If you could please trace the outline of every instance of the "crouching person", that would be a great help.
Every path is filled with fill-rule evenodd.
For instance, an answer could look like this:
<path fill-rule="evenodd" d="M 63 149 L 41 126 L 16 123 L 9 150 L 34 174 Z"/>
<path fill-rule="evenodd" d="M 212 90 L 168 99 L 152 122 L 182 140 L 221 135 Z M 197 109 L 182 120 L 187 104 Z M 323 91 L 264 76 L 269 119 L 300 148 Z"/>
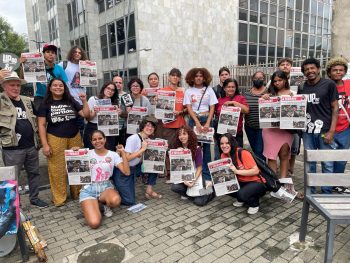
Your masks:
<path fill-rule="evenodd" d="M 111 209 L 120 206 L 121 200 L 119 193 L 115 189 L 109 178 L 112 176 L 114 167 L 116 167 L 126 175 L 130 175 L 130 171 L 129 164 L 126 158 L 126 154 L 122 145 L 117 145 L 117 153 L 106 149 L 106 135 L 101 131 L 97 130 L 91 133 L 91 143 L 94 149 L 89 150 L 91 177 L 92 183 L 84 186 L 80 192 L 80 201 L 83 213 L 87 223 L 91 228 L 95 229 L 99 227 L 102 220 L 102 216 L 100 210 L 100 206 L 103 206 L 103 212 L 106 217 L 110 217 L 113 214 Z"/>

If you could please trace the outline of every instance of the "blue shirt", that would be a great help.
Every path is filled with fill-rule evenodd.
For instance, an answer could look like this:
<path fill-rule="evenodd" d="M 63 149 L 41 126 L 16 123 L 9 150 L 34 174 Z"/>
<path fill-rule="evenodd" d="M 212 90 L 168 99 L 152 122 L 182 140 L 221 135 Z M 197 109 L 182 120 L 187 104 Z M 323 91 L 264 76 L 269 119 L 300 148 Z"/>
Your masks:
<path fill-rule="evenodd" d="M 46 72 L 47 83 L 39 83 L 41 82 L 36 83 L 36 89 L 35 96 L 44 97 L 46 94 L 47 89 L 47 85 L 53 77 L 50 73 Z M 54 74 L 56 78 L 59 78 L 62 79 L 66 84 L 68 80 L 65 72 L 62 67 L 57 64 L 56 63 L 53 70 L 53 74 Z"/>

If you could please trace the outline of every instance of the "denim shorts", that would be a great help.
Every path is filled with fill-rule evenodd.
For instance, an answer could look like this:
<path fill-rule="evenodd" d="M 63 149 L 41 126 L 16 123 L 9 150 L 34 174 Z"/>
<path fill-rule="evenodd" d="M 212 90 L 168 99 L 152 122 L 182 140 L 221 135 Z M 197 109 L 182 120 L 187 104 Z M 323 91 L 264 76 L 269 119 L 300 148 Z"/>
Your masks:
<path fill-rule="evenodd" d="M 114 189 L 114 187 L 110 180 L 106 181 L 100 182 L 90 184 L 83 186 L 80 192 L 79 201 L 80 202 L 91 199 L 96 199 L 98 200 L 102 192 L 103 192 L 108 189 Z"/>

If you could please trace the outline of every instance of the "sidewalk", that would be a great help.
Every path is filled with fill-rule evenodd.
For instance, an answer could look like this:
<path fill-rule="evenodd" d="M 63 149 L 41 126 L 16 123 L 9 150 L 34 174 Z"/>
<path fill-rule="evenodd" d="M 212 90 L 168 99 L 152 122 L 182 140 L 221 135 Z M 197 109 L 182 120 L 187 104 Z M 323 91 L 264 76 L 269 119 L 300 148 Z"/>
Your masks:
<path fill-rule="evenodd" d="M 33 222 L 47 240 L 48 244 L 46 251 L 50 262 L 103 262 L 105 256 L 105 262 L 119 262 L 123 258 L 128 262 L 276 262 L 280 263 L 289 262 L 323 262 L 326 231 L 326 224 L 322 217 L 312 211 L 309 216 L 309 230 L 308 235 L 312 241 L 309 247 L 303 251 L 297 251 L 292 249 L 290 244 L 298 239 L 302 202 L 297 200 L 290 204 L 283 203 L 267 195 L 262 199 L 260 210 L 256 215 L 250 216 L 246 213 L 247 208 L 237 208 L 232 206 L 233 199 L 227 196 L 217 197 L 205 207 L 197 207 L 187 200 L 183 201 L 175 194 L 169 190 L 169 185 L 164 184 L 164 179 L 159 179 L 155 189 L 164 195 L 163 199 L 146 201 L 143 197 L 143 185 L 137 184 L 138 200 L 148 206 L 144 210 L 134 214 L 127 211 L 125 207 L 115 209 L 112 218 L 104 218 L 101 228 L 92 231 L 85 223 L 77 201 L 70 201 L 66 206 L 58 208 L 51 206 L 46 209 L 33 208 L 29 206 L 27 194 L 22 196 L 22 209 L 31 216 Z M 336 233 L 334 262 L 350 262 L 350 227 L 337 226 Z M 86 254 L 88 261 L 83 261 L 83 255 L 77 260 L 78 254 L 88 247 L 97 244 L 101 246 L 94 249 L 101 254 L 97 256 Z M 302 177 L 303 165 L 302 161 L 297 161 L 295 181 L 297 190 L 302 189 Z M 8 256 L 0 258 L 0 262 L 21 262 L 18 248 Z M 46 201 L 50 201 L 50 190 L 41 191 L 41 197 Z M 30 258 L 30 262 L 37 262 L 34 253 Z"/>

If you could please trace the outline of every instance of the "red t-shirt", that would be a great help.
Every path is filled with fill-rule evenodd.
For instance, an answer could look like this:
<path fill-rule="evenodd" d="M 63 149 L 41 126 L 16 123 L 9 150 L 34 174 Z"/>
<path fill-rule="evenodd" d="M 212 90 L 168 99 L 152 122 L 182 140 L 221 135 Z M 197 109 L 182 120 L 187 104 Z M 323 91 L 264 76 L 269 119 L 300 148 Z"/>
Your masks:
<path fill-rule="evenodd" d="M 184 96 L 184 89 L 182 88 L 177 88 L 176 90 L 175 107 L 175 111 L 182 111 L 184 108 L 183 104 Z M 168 128 L 179 128 L 185 125 L 185 121 L 183 115 L 178 115 L 175 120 L 169 123 L 165 124 L 163 124 L 163 127 Z M 170 91 L 174 91 L 170 86 L 162 88 L 159 90 Z"/>
<path fill-rule="evenodd" d="M 238 152 L 237 150 L 236 155 L 238 166 L 239 167 L 235 167 L 239 170 L 247 170 L 252 168 L 257 165 L 253 157 L 250 153 L 249 151 L 243 150 L 242 152 L 242 156 L 241 156 L 243 163 L 241 162 L 240 161 L 238 157 Z M 238 181 L 241 182 L 260 182 L 260 184 L 262 179 L 264 183 L 266 182 L 264 178 L 260 177 L 257 173 L 257 175 L 247 176 L 237 175 Z M 222 153 L 221 158 L 227 158 L 228 156 Z"/>
<path fill-rule="evenodd" d="M 350 117 L 350 80 L 343 80 L 344 84 L 343 86 L 337 86 L 337 88 L 339 96 L 339 101 L 341 102 Z M 340 132 L 346 130 L 349 126 L 349 122 L 346 115 L 343 110 L 339 106 L 339 111 L 338 118 L 336 126 L 336 132 Z"/>
<path fill-rule="evenodd" d="M 228 97 L 223 97 L 225 98 L 220 98 L 218 99 L 218 103 L 216 104 L 216 108 L 215 113 L 218 118 L 220 115 L 221 110 L 224 103 L 232 100 Z M 244 96 L 240 95 L 237 95 L 233 97 L 232 101 L 235 101 L 244 105 L 248 107 L 249 109 L 249 106 Z M 242 132 L 243 124 L 243 114 L 241 113 L 240 115 L 238 124 L 237 129 L 237 134 Z"/>

